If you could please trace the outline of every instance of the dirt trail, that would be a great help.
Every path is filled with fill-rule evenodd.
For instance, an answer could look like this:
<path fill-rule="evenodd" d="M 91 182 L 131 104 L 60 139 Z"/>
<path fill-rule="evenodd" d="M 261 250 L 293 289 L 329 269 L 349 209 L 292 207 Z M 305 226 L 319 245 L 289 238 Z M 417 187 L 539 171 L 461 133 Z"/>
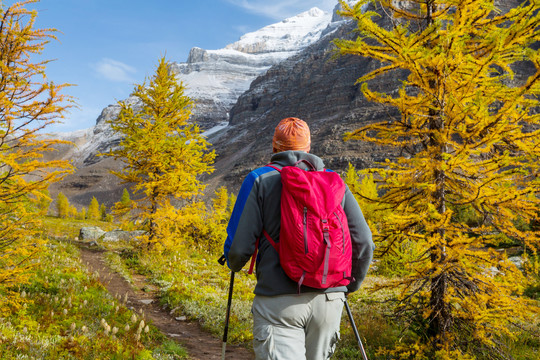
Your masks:
<path fill-rule="evenodd" d="M 100 250 L 94 250 L 81 246 L 81 256 L 84 264 L 88 263 L 90 270 L 99 273 L 100 280 L 113 296 L 119 295 L 124 299 L 125 294 L 128 294 L 128 307 L 132 307 L 139 313 L 141 308 L 147 318 L 165 335 L 183 345 L 189 353 L 190 359 L 197 360 L 206 360 L 221 359 L 222 341 L 203 331 L 197 323 L 186 321 L 179 321 L 166 310 L 161 307 L 155 294 L 156 289 L 151 287 L 143 276 L 133 275 L 134 286 L 130 285 L 123 277 L 109 268 L 103 258 L 104 252 Z M 227 344 L 226 359 L 231 360 L 251 360 L 255 357 L 252 352 L 244 348 Z M 143 287 L 150 291 L 142 291 Z"/>

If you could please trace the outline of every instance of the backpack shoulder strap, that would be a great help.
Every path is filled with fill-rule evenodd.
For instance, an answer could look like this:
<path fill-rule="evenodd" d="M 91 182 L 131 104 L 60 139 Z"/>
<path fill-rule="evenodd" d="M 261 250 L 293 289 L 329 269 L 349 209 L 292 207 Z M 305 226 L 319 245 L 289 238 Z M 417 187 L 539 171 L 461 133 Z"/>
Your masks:
<path fill-rule="evenodd" d="M 279 172 L 281 172 L 282 168 L 281 168 L 277 166 L 275 165 L 277 164 L 271 163 L 270 163 L 266 165 L 266 167 L 270 167 L 278 171 Z"/>
<path fill-rule="evenodd" d="M 291 165 L 296 167 L 300 164 L 303 163 L 307 165 L 309 169 L 309 171 L 317 171 L 316 167 L 308 160 L 306 159 L 301 159 L 294 163 L 294 165 Z M 281 172 L 282 168 L 277 166 L 273 163 L 270 163 L 265 166 L 270 167 L 280 172 Z"/>
<path fill-rule="evenodd" d="M 260 241 L 260 237 L 256 239 L 255 250 L 251 258 L 250 268 L 249 266 L 248 274 L 252 274 L 256 260 Z M 278 243 L 274 242 L 274 241 L 268 233 L 263 228 L 263 234 L 265 237 L 273 247 L 277 250 Z"/>

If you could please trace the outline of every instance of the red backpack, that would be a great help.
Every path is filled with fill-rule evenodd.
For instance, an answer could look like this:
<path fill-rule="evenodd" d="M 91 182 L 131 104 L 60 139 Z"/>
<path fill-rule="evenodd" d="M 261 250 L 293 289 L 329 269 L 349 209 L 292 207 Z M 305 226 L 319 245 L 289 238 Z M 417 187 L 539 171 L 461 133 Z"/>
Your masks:
<path fill-rule="evenodd" d="M 303 285 L 322 289 L 347 285 L 351 280 L 352 254 L 350 233 L 346 216 L 341 204 L 346 188 L 344 182 L 337 173 L 325 170 L 317 172 L 313 165 L 306 160 L 301 160 L 293 166 L 287 166 L 280 169 L 270 164 L 269 165 L 281 173 L 282 190 L 281 197 L 281 217 L 280 238 L 279 242 L 274 242 L 265 230 L 263 234 L 278 252 L 281 266 L 289 277 L 298 283 L 298 290 Z M 304 162 L 310 166 L 311 171 L 304 170 L 296 166 L 299 162 Z M 250 269 L 251 273 L 256 255 L 254 254 Z"/>

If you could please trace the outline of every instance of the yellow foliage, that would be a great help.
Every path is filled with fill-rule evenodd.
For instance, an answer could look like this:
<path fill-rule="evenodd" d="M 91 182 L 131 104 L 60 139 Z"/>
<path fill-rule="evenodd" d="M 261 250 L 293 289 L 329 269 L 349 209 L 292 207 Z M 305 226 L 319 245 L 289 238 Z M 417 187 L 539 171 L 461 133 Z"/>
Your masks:
<path fill-rule="evenodd" d="M 57 208 L 57 213 L 58 217 L 63 218 L 65 218 L 69 216 L 69 212 L 70 206 L 69 201 L 65 195 L 61 192 L 59 192 L 57 196 L 56 206 Z"/>
<path fill-rule="evenodd" d="M 226 236 L 226 229 L 231 210 L 231 202 L 234 201 L 233 195 L 229 195 L 225 187 L 222 187 L 215 192 L 215 196 L 212 200 L 212 206 L 208 207 L 203 201 L 197 201 L 178 209 L 168 204 L 159 208 L 154 215 L 152 219 L 155 224 L 156 234 L 155 246 L 157 250 L 175 251 L 181 246 L 191 245 L 214 254 L 221 253 L 223 240 Z M 148 236 L 143 240 L 150 241 Z"/>
<path fill-rule="evenodd" d="M 477 349 L 495 349 L 490 354 L 497 358 L 502 337 L 511 338 L 519 328 L 513 324 L 526 323 L 538 310 L 538 305 L 520 296 L 530 280 L 527 271 L 521 271 L 508 261 L 505 254 L 491 250 L 498 236 L 504 236 L 532 254 L 537 254 L 540 247 L 540 232 L 522 225 L 538 221 L 540 157 L 540 116 L 538 112 L 540 89 L 540 56 L 534 45 L 540 37 L 540 11 L 538 2 L 526 2 L 502 14 L 490 0 L 448 2 L 436 0 L 400 1 L 382 0 L 377 3 L 384 11 L 362 11 L 368 1 L 361 0 L 352 7 L 342 0 L 343 14 L 356 20 L 361 37 L 353 41 L 335 40 L 341 52 L 372 58 L 381 62 L 383 66 L 358 79 L 366 99 L 398 109 L 401 116 L 365 126 L 346 135 L 346 139 L 367 141 L 396 148 L 406 155 L 370 170 L 381 180 L 379 206 L 392 210 L 376 235 L 380 253 L 392 256 L 413 240 L 420 251 L 409 262 L 409 275 L 392 283 L 402 289 L 400 305 L 395 309 L 399 314 L 424 318 L 417 331 L 428 339 L 411 358 L 452 358 L 455 354 L 464 359 Z M 397 92 L 381 93 L 370 89 L 370 80 L 384 74 L 398 74 L 402 84 Z M 519 79 L 514 72 L 514 63 L 529 61 L 531 74 L 527 79 Z M 379 13 L 391 17 L 391 26 L 383 29 L 378 21 Z M 458 212 L 466 210 L 467 217 Z"/>
<path fill-rule="evenodd" d="M 123 170 L 112 172 L 124 182 L 134 184 L 131 188 L 137 196 L 132 202 L 132 206 L 147 225 L 150 242 L 154 242 L 159 227 L 165 226 L 156 223 L 155 218 L 167 218 L 176 216 L 167 209 L 171 200 L 187 201 L 202 193 L 204 186 L 198 179 L 199 175 L 213 171 L 212 165 L 215 155 L 214 151 L 207 151 L 209 144 L 202 135 L 198 126 L 189 122 L 193 103 L 184 93 L 185 87 L 176 80 L 175 74 L 170 72 L 165 59 L 161 58 L 154 75 L 147 84 L 136 85 L 132 95 L 140 100 L 141 108 L 137 111 L 127 102 L 120 101 L 121 111 L 118 117 L 110 122 L 112 129 L 123 137 L 118 148 L 104 155 L 120 159 L 126 164 Z M 158 214 L 159 208 L 164 208 L 162 215 Z"/>
<path fill-rule="evenodd" d="M 48 41 L 54 38 L 54 29 L 34 29 L 37 12 L 26 10 L 25 5 L 34 1 L 22 1 L 9 6 L 0 6 L 0 214 L 0 291 L 9 296 L 0 296 L 0 303 L 5 304 L 13 299 L 9 288 L 26 280 L 29 261 L 39 241 L 32 238 L 39 226 L 36 215 L 39 210 L 35 205 L 36 199 L 44 198 L 46 189 L 50 183 L 57 181 L 71 171 L 71 166 L 65 161 L 47 161 L 42 157 L 45 152 L 54 150 L 54 145 L 67 142 L 43 139 L 37 132 L 58 121 L 69 106 L 70 98 L 59 93 L 67 84 L 59 85 L 47 81 L 44 70 L 48 60 L 33 61 L 43 50 Z"/>
<path fill-rule="evenodd" d="M 100 209 L 98 201 L 95 197 L 92 197 L 91 201 L 89 205 L 87 215 L 88 219 L 95 220 L 101 219 Z"/>

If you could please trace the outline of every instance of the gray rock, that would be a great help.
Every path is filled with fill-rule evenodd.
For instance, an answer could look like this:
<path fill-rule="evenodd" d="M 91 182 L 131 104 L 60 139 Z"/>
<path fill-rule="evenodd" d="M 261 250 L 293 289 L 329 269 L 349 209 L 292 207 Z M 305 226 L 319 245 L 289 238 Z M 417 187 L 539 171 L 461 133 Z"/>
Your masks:
<path fill-rule="evenodd" d="M 89 227 L 84 227 L 80 229 L 79 236 L 78 238 L 82 241 L 87 241 L 96 240 L 98 239 L 105 234 L 105 231 L 100 228 L 96 226 L 91 226 Z"/>
<path fill-rule="evenodd" d="M 116 229 L 118 230 L 113 230 L 105 233 L 101 236 L 100 240 L 104 241 L 108 241 L 112 242 L 117 241 L 125 241 L 134 240 L 136 237 L 141 236 L 145 234 L 145 231 L 138 230 L 136 231 L 124 231 L 120 230 Z"/>
<path fill-rule="evenodd" d="M 523 265 L 525 261 L 524 260 L 521 256 L 513 256 L 508 258 L 508 260 L 512 262 L 518 269 L 523 269 Z"/>

